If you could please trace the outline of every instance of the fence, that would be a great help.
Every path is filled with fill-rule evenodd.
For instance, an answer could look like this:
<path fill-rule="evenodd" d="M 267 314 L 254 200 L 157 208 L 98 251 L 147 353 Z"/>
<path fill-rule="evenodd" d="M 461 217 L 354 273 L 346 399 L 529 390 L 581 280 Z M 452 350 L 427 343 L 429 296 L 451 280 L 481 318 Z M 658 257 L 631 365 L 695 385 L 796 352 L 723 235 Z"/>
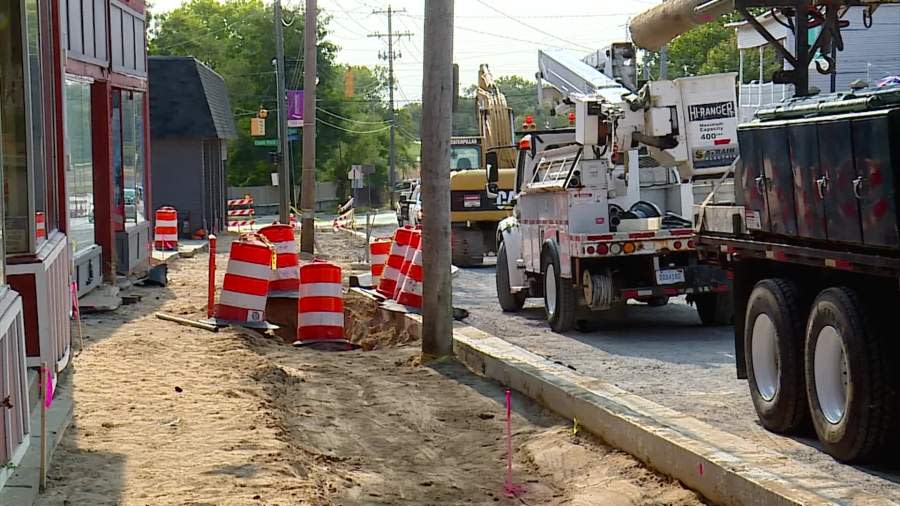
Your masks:
<path fill-rule="evenodd" d="M 246 195 L 250 195 L 253 199 L 258 210 L 258 214 L 262 214 L 263 209 L 270 208 L 277 211 L 280 195 L 280 188 L 275 186 L 252 186 L 248 187 L 228 187 L 228 199 L 234 199 L 241 198 Z M 316 186 L 316 210 L 333 212 L 339 203 L 339 199 L 337 193 L 337 184 L 332 182 L 319 182 Z M 294 188 L 294 195 L 299 195 L 299 186 Z"/>

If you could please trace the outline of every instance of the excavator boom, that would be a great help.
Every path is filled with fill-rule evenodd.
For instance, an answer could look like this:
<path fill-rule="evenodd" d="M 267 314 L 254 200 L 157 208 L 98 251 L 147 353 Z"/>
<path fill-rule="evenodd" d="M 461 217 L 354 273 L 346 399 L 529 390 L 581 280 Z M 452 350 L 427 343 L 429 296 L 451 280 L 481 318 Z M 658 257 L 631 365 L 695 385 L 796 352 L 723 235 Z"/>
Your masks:
<path fill-rule="evenodd" d="M 499 166 L 503 168 L 515 167 L 516 162 L 516 151 L 511 149 L 497 149 L 513 145 L 513 115 L 504 95 L 494 81 L 488 66 L 483 63 L 479 69 L 478 87 L 476 91 L 476 108 L 478 116 L 479 135 L 484 139 L 485 152 L 493 149 L 497 151 Z"/>

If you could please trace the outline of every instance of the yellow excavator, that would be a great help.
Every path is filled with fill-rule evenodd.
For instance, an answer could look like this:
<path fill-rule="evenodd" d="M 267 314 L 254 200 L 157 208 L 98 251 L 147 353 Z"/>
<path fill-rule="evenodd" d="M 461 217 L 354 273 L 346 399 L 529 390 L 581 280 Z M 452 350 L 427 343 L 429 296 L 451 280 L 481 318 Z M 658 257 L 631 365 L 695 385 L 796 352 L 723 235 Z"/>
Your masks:
<path fill-rule="evenodd" d="M 514 196 L 516 153 L 514 145 L 514 115 L 506 101 L 506 97 L 495 83 L 487 64 L 482 64 L 479 69 L 478 87 L 475 94 L 478 136 L 456 137 L 451 138 L 451 165 L 450 169 L 452 256 L 454 265 L 463 267 L 482 265 L 485 254 L 497 251 L 496 234 L 498 223 L 512 213 L 511 202 Z M 489 196 L 486 190 L 487 176 L 487 163 L 497 163 L 500 175 L 496 196 Z"/>

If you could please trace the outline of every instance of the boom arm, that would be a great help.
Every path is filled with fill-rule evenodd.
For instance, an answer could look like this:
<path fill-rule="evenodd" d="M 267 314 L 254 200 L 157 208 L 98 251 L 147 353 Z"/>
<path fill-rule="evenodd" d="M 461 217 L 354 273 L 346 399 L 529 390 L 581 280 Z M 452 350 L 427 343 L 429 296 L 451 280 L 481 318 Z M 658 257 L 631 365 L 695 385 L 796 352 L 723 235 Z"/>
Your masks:
<path fill-rule="evenodd" d="M 486 150 L 513 146 L 513 116 L 505 96 L 494 82 L 492 75 L 487 65 L 482 64 L 479 69 L 479 83 L 476 92 L 476 108 L 478 116 L 479 134 L 484 140 Z M 509 149 L 497 149 L 499 168 L 510 168 L 516 166 L 516 151 Z"/>

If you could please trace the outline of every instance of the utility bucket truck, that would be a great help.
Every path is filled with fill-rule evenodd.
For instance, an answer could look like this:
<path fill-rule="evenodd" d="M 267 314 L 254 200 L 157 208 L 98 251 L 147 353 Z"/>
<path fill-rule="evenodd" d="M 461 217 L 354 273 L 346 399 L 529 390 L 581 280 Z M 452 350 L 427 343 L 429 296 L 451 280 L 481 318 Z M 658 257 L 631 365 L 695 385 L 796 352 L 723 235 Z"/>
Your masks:
<path fill-rule="evenodd" d="M 698 264 L 691 213 L 694 200 L 690 181 L 695 169 L 728 168 L 737 156 L 735 77 L 729 74 L 653 82 L 636 91 L 622 84 L 630 81 L 614 74 L 629 67 L 627 59 L 635 54 L 617 43 L 607 52 L 615 61 L 605 67 L 614 69 L 612 78 L 579 60 L 560 52 L 539 52 L 539 78 L 555 90 L 558 112 L 567 108 L 574 111 L 575 129 L 526 132 L 519 142 L 514 213 L 498 227 L 497 291 L 503 311 L 519 311 L 528 297 L 544 297 L 547 318 L 553 331 L 564 332 L 590 320 L 590 312 L 622 308 L 629 298 L 661 306 L 672 296 L 687 295 L 706 325 L 731 323 L 730 283 L 722 269 Z M 489 183 L 498 181 L 497 164 L 488 159 Z"/>

